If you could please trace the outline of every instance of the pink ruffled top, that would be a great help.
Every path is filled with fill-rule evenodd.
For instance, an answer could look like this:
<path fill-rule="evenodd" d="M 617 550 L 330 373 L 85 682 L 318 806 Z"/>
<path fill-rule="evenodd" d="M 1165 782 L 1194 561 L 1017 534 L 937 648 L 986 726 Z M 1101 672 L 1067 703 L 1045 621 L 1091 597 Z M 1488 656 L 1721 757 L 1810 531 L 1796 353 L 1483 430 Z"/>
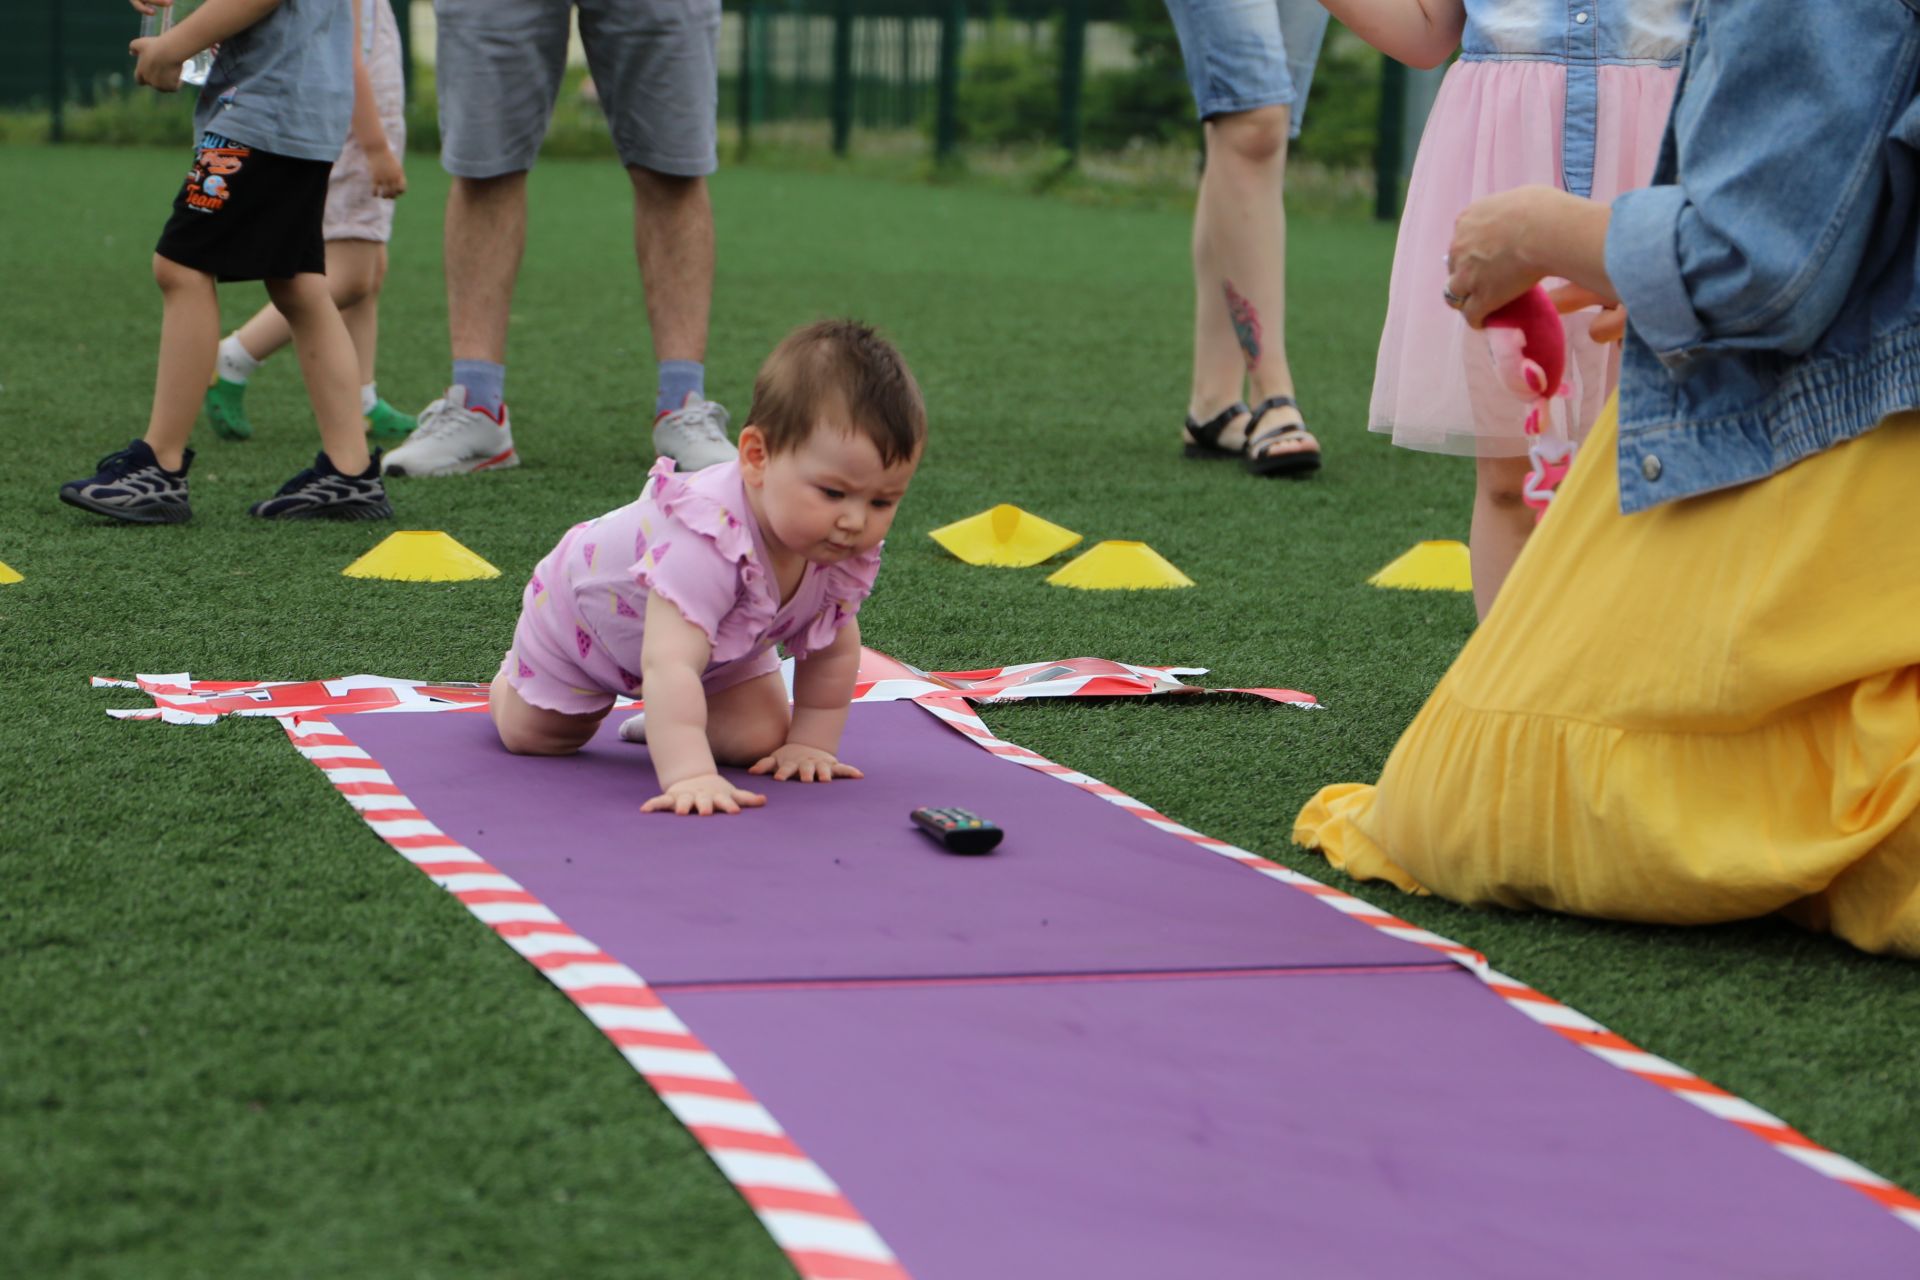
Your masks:
<path fill-rule="evenodd" d="M 572 529 L 537 570 L 536 591 L 561 588 L 573 597 L 572 621 L 584 634 L 575 638 L 586 670 L 606 667 L 618 672 L 618 686 L 608 691 L 628 693 L 639 685 L 647 597 L 659 592 L 707 636 L 712 649 L 703 682 L 722 687 L 736 668 L 764 661 L 776 644 L 797 659 L 828 645 L 871 593 L 880 565 L 880 549 L 831 565 L 807 564 L 799 585 L 782 606 L 761 535 L 748 503 L 737 461 L 682 476 L 671 459 L 661 459 L 650 473 L 639 500 Z"/>

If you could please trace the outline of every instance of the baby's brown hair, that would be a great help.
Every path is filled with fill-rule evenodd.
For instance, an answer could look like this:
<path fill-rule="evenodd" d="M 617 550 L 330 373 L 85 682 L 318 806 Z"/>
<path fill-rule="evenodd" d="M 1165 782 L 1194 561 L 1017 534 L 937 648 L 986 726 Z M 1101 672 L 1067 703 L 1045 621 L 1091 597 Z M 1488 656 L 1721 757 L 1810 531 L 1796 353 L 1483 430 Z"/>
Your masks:
<path fill-rule="evenodd" d="M 805 326 L 786 336 L 768 357 L 756 377 L 748 422 L 763 431 L 770 455 L 800 446 L 828 412 L 843 408 L 851 431 L 873 442 L 885 466 L 890 466 L 916 458 L 927 436 L 926 412 L 920 390 L 901 353 L 871 327 L 852 319 L 830 319 Z"/>

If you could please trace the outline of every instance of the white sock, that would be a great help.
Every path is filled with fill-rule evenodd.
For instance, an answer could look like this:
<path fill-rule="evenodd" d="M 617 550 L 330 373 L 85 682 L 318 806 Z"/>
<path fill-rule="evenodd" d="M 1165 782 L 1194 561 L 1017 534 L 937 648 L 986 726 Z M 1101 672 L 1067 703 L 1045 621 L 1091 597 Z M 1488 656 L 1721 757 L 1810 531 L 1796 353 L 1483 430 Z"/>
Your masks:
<path fill-rule="evenodd" d="M 218 346 L 217 373 L 220 378 L 233 383 L 244 385 L 263 363 L 249 354 L 235 335 L 227 335 Z"/>
<path fill-rule="evenodd" d="M 371 382 L 361 387 L 361 411 L 364 416 L 371 413 L 376 405 L 378 400 L 376 389 L 376 383 Z"/>
<path fill-rule="evenodd" d="M 645 721 L 645 711 L 635 714 L 622 722 L 619 728 L 619 736 L 624 741 L 642 743 L 646 742 Z"/>

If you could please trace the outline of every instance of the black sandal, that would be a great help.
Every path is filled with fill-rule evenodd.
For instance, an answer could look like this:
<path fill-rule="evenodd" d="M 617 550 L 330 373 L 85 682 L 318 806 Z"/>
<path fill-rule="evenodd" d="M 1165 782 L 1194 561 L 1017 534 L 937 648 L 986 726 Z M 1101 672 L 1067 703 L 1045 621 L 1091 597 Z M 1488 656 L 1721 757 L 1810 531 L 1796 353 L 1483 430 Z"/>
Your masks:
<path fill-rule="evenodd" d="M 1290 407 L 1297 408 L 1296 402 L 1289 396 L 1274 396 L 1264 401 L 1253 410 L 1243 451 L 1245 468 L 1252 474 L 1261 476 L 1284 475 L 1304 476 L 1318 470 L 1322 461 L 1318 447 L 1271 453 L 1265 451 L 1268 446 L 1290 433 L 1311 434 L 1302 422 L 1292 422 L 1264 431 L 1258 429 L 1259 422 L 1272 410 Z"/>
<path fill-rule="evenodd" d="M 1185 419 L 1185 431 L 1192 438 L 1184 443 L 1184 456 L 1188 458 L 1234 458 L 1243 456 L 1243 448 L 1226 448 L 1219 445 L 1219 438 L 1227 426 L 1236 418 L 1250 413 L 1248 406 L 1242 402 L 1235 402 L 1203 425 L 1190 416 Z"/>

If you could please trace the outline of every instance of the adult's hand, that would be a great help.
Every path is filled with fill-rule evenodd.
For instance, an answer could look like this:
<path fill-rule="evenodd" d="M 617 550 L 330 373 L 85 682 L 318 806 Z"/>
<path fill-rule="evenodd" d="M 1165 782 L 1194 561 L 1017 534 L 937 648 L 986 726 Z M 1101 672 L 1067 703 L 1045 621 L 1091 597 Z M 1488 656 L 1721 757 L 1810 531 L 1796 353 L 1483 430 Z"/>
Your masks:
<path fill-rule="evenodd" d="M 1544 186 L 1527 186 L 1489 196 L 1472 203 L 1457 219 L 1448 255 L 1447 301 L 1461 311 L 1471 328 L 1480 328 L 1488 315 L 1547 276 L 1559 276 L 1586 287 L 1611 302 L 1611 284 L 1605 273 L 1605 242 L 1610 213 L 1608 206 Z"/>

